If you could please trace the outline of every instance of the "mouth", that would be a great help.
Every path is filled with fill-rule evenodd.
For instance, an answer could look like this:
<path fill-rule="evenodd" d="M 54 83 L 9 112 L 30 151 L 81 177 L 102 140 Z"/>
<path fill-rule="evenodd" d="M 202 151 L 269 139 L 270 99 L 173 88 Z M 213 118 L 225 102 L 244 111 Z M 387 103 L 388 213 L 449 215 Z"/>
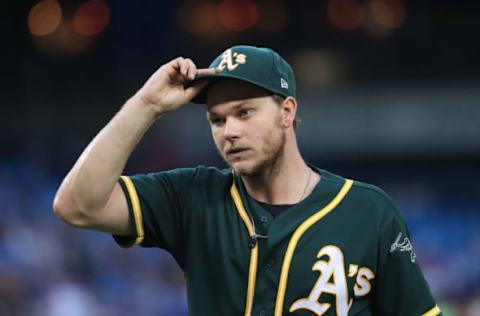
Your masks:
<path fill-rule="evenodd" d="M 239 157 L 244 153 L 250 149 L 246 148 L 233 148 L 226 151 L 226 156 L 234 158 Z"/>

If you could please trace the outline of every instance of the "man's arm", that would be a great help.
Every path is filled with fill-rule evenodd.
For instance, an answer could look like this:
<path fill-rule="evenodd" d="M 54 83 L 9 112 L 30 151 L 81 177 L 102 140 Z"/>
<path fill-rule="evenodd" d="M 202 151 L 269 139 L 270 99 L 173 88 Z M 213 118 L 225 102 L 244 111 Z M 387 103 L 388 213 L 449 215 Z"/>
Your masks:
<path fill-rule="evenodd" d="M 212 69 L 197 69 L 195 65 L 191 60 L 180 57 L 160 67 L 134 96 L 130 98 L 122 108 L 112 119 L 97 135 L 86 148 L 63 181 L 56 194 L 53 205 L 54 212 L 65 221 L 70 224 L 79 227 L 90 228 L 120 235 L 126 235 L 131 234 L 127 202 L 123 192 L 118 182 L 120 176 L 130 155 L 146 131 L 157 118 L 186 104 L 203 88 L 206 82 L 198 83 L 188 88 L 184 88 L 185 81 L 194 79 L 197 74 L 215 73 Z"/>
<path fill-rule="evenodd" d="M 381 232 L 378 244 L 378 251 L 379 257 L 377 271 L 375 278 L 375 286 L 373 304 L 378 315 L 423 315 L 434 316 L 441 315 L 441 311 L 432 295 L 429 287 L 422 272 L 412 245 L 407 227 L 399 212 L 395 209 L 396 214 L 383 228 Z"/>

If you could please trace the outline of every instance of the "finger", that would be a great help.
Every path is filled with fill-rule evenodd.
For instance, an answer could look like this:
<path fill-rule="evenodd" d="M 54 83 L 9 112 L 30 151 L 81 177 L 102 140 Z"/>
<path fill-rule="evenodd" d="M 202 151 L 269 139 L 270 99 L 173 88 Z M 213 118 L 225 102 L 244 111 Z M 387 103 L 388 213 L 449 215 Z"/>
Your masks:
<path fill-rule="evenodd" d="M 180 70 L 181 76 L 182 74 L 185 78 L 187 77 L 189 65 L 187 61 L 186 60 L 182 58 L 182 60 L 180 62 Z"/>
<path fill-rule="evenodd" d="M 188 70 L 187 77 L 189 80 L 193 80 L 195 77 L 196 72 L 197 68 L 193 61 L 189 58 L 187 58 L 186 61 L 188 64 L 189 65 Z"/>
<path fill-rule="evenodd" d="M 170 61 L 169 64 L 171 64 L 173 68 L 177 70 L 178 71 L 180 71 L 181 65 L 181 60 L 183 60 L 183 57 L 179 56 L 181 57 L 178 57 Z"/>
<path fill-rule="evenodd" d="M 204 80 L 200 80 L 193 85 L 185 89 L 185 96 L 187 99 L 189 101 L 197 95 L 208 83 L 208 81 Z"/>
<path fill-rule="evenodd" d="M 178 76 L 176 75 L 180 75 L 182 71 L 182 65 L 183 57 L 177 57 L 169 62 L 169 63 L 165 65 L 165 70 L 170 77 L 173 78 Z"/>
<path fill-rule="evenodd" d="M 196 75 L 205 75 L 216 74 L 222 71 L 218 68 L 203 68 L 201 69 L 197 69 L 196 71 Z"/>

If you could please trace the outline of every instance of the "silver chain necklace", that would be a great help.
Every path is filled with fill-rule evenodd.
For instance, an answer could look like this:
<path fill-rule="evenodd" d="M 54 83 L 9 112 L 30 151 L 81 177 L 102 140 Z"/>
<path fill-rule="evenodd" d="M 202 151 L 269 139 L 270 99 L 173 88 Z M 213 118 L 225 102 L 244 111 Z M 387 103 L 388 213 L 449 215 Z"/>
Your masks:
<path fill-rule="evenodd" d="M 297 203 L 298 203 L 303 200 L 307 191 L 307 189 L 310 183 L 312 172 L 312 171 L 309 167 L 309 174 L 308 179 L 302 194 L 300 198 Z"/>

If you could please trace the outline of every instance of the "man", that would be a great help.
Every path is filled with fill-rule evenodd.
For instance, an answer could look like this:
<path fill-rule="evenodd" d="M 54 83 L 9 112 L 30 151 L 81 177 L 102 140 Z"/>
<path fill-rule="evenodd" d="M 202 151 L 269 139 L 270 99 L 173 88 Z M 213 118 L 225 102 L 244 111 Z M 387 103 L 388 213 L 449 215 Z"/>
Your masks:
<path fill-rule="evenodd" d="M 384 192 L 373 186 L 349 180 L 305 163 L 296 143 L 295 124 L 297 107 L 295 81 L 291 66 L 271 49 L 248 46 L 234 46 L 218 56 L 207 69 L 198 69 L 190 59 L 177 58 L 159 68 L 86 148 L 59 188 L 54 203 L 54 211 L 70 224 L 111 233 L 122 247 L 137 244 L 147 247 L 161 247 L 170 252 L 186 274 L 189 310 L 192 315 L 438 315 L 440 311 L 431 295 L 417 262 L 404 221 L 391 201 Z M 130 154 L 150 125 L 164 115 L 191 101 L 207 104 L 207 115 L 217 150 L 230 167 L 227 171 L 204 167 L 186 168 L 130 177 L 121 175 Z"/>

